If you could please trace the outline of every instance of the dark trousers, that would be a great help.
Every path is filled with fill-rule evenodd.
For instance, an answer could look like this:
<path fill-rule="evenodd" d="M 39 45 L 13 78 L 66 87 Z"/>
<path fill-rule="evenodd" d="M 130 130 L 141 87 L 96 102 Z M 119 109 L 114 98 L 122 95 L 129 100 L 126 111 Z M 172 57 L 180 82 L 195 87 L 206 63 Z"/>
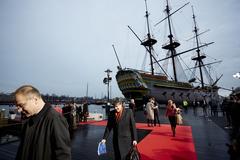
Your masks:
<path fill-rule="evenodd" d="M 160 121 L 159 117 L 158 110 L 155 111 L 154 109 L 154 125 L 155 127 L 157 122 L 160 126 Z"/>
<path fill-rule="evenodd" d="M 176 127 L 176 123 L 177 125 L 176 120 L 176 116 L 170 116 L 168 117 L 171 125 L 171 127 Z"/>
<path fill-rule="evenodd" d="M 154 120 L 147 119 L 148 126 L 153 126 L 154 122 Z"/>

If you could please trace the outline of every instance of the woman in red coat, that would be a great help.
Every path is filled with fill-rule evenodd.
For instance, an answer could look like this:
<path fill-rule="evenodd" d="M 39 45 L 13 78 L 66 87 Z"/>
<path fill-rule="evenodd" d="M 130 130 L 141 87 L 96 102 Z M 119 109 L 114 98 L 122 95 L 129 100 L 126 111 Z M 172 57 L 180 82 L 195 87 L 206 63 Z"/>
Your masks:
<path fill-rule="evenodd" d="M 171 100 L 168 100 L 168 102 L 166 112 L 165 114 L 169 119 L 171 125 L 171 129 L 174 137 L 175 137 L 176 131 L 177 118 L 176 117 L 176 109 L 177 111 L 175 103 Z"/>

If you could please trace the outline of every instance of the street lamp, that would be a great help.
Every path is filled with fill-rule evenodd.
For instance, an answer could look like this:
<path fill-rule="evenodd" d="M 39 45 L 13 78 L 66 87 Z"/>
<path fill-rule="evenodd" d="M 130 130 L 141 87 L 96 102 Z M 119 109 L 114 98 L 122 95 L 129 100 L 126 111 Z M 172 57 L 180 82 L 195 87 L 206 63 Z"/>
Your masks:
<path fill-rule="evenodd" d="M 109 104 L 109 85 L 112 79 L 112 77 L 110 77 L 110 73 L 113 72 L 109 69 L 108 68 L 105 72 L 107 73 L 107 78 L 106 76 L 103 80 L 103 83 L 107 85 L 107 101 Z"/>
<path fill-rule="evenodd" d="M 233 78 L 240 79 L 240 72 L 238 72 L 232 76 L 235 77 Z"/>

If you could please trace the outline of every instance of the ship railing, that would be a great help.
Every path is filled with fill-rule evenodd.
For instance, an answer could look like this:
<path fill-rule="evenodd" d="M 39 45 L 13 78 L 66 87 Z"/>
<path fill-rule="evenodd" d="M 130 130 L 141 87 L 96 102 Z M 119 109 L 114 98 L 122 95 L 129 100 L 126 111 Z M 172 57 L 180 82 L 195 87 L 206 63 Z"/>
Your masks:
<path fill-rule="evenodd" d="M 161 81 L 161 84 L 156 84 L 158 85 L 171 87 L 175 87 L 188 88 L 192 88 L 192 87 L 189 83 L 183 82 L 168 81 L 167 80 L 165 81 Z"/>
<path fill-rule="evenodd" d="M 131 70 L 136 71 L 140 73 L 151 74 L 151 72 L 149 71 L 140 70 L 131 68 L 126 68 L 127 70 Z M 155 75 L 164 76 L 166 75 L 163 73 L 154 73 Z"/>

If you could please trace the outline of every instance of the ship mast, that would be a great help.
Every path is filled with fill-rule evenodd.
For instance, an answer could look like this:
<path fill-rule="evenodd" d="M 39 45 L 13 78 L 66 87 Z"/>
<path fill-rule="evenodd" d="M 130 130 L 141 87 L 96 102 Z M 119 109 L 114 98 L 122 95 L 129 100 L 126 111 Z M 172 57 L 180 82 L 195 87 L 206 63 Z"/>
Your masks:
<path fill-rule="evenodd" d="M 149 17 L 148 19 L 149 15 L 147 5 L 147 4 L 146 0 L 145 1 L 146 11 L 146 15 L 145 15 L 147 22 L 147 31 L 148 29 L 147 38 L 140 44 L 146 47 L 148 47 L 148 51 L 150 56 L 150 60 L 151 70 L 151 74 L 154 75 L 153 59 L 152 51 L 153 49 L 153 45 L 158 41 L 156 40 L 151 37 L 150 30 L 149 21 Z"/>
<path fill-rule="evenodd" d="M 177 82 L 178 81 L 177 77 L 176 66 L 176 62 L 177 62 L 175 58 L 176 57 L 182 54 L 189 52 L 196 49 L 197 55 L 191 59 L 196 61 L 194 69 L 195 68 L 199 68 L 200 72 L 200 78 L 202 89 L 204 86 L 203 75 L 203 71 L 207 72 L 205 67 L 204 66 L 212 64 L 221 62 L 221 61 L 205 64 L 203 63 L 202 59 L 206 58 L 206 55 L 200 53 L 200 48 L 207 46 L 214 43 L 214 42 L 207 43 L 200 45 L 199 40 L 199 35 L 205 33 L 206 31 L 202 33 L 199 34 L 195 17 L 194 12 L 193 13 L 194 27 L 194 31 L 195 35 L 194 38 L 196 38 L 197 46 L 195 47 L 179 53 L 176 53 L 175 47 L 176 48 L 181 45 L 180 44 L 178 41 L 174 40 L 174 38 L 172 34 L 172 29 L 170 16 L 171 16 L 178 11 L 184 7 L 189 4 L 189 2 L 184 5 L 175 11 L 171 13 L 170 12 L 169 4 L 168 0 L 166 0 L 167 4 L 165 11 L 166 11 L 167 15 L 164 19 L 160 21 L 156 24 L 154 25 L 156 26 L 162 22 L 167 19 L 168 21 L 169 32 L 168 39 L 169 37 L 169 42 L 168 42 L 161 47 L 164 49 L 170 51 L 171 55 L 157 61 L 153 63 L 156 63 L 164 60 L 171 59 L 172 59 L 174 76 L 174 80 Z M 208 74 L 210 81 L 212 80 L 211 76 Z"/>
<path fill-rule="evenodd" d="M 177 76 L 176 69 L 175 60 L 176 52 L 175 47 L 176 49 L 179 45 L 180 47 L 180 43 L 176 41 L 175 42 L 173 38 L 172 31 L 170 17 L 171 16 L 169 6 L 168 0 L 166 0 L 167 3 L 166 10 L 165 10 L 167 14 L 168 25 L 169 29 L 169 33 L 168 37 L 169 39 L 169 43 L 165 45 L 164 44 L 162 48 L 168 50 L 170 50 L 171 54 L 171 56 L 170 56 L 172 60 L 173 66 L 174 80 L 177 82 L 178 81 Z"/>
<path fill-rule="evenodd" d="M 198 35 L 198 30 L 197 26 L 196 19 L 194 12 L 193 6 L 192 5 L 193 18 L 194 24 L 194 28 L 193 32 L 194 30 L 197 46 L 197 51 L 196 49 L 197 54 L 197 57 L 194 57 L 191 59 L 196 61 L 196 65 L 198 63 L 199 65 L 198 66 L 200 74 L 201 85 L 203 89 L 204 87 L 204 82 L 203 78 L 202 67 L 204 66 L 203 63 L 202 59 L 206 58 L 205 54 L 200 54 L 199 39 L 198 37 L 199 33 Z"/>

